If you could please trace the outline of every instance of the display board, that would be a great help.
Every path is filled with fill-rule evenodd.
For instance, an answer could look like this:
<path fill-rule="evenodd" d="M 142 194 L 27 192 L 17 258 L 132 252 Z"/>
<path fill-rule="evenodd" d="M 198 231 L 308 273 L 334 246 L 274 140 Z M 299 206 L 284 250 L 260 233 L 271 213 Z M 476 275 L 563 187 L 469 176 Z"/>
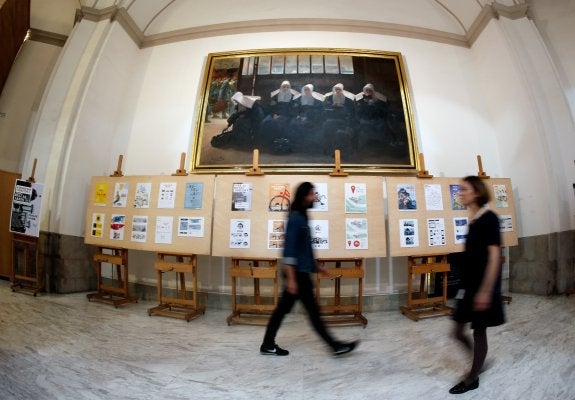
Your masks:
<path fill-rule="evenodd" d="M 427 178 L 405 177 L 386 177 L 386 186 L 388 205 L 388 215 L 391 256 L 413 256 L 443 254 L 463 251 L 469 217 L 468 211 L 460 202 L 457 195 L 461 178 Z M 505 178 L 484 179 L 491 194 L 491 200 L 487 206 L 499 215 L 502 246 L 506 247 L 518 245 L 517 226 L 511 181 Z"/>
<path fill-rule="evenodd" d="M 85 243 L 98 246 L 107 246 L 150 251 L 205 255 L 210 254 L 212 215 L 215 177 L 211 175 L 191 175 L 187 176 L 144 176 L 92 177 L 86 216 Z"/>
<path fill-rule="evenodd" d="M 290 202 L 300 182 L 308 181 L 315 185 L 316 192 L 316 200 L 312 209 L 308 212 L 312 234 L 312 243 L 316 257 L 350 258 L 386 256 L 386 242 L 383 185 L 383 178 L 375 176 L 354 176 L 344 177 L 288 175 L 242 176 L 217 176 L 217 185 L 214 212 L 214 232 L 212 248 L 212 255 L 216 256 L 265 258 L 282 256 L 283 240 Z"/>

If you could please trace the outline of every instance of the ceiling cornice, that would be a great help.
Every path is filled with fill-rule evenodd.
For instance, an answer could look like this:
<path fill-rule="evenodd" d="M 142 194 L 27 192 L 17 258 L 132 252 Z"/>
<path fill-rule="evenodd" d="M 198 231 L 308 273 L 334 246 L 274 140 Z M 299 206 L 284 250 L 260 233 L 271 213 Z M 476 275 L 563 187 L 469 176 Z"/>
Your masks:
<path fill-rule="evenodd" d="M 28 40 L 44 43 L 60 47 L 63 47 L 68 37 L 68 36 L 50 32 L 37 29 L 33 28 L 30 28 L 29 33 Z"/>
<path fill-rule="evenodd" d="M 206 25 L 157 34 L 145 35 L 124 7 L 111 6 L 104 9 L 96 9 L 88 7 L 83 7 L 78 12 L 78 17 L 96 22 L 106 19 L 117 21 L 133 40 L 138 47 L 145 48 L 188 40 L 237 34 L 291 31 L 319 31 L 363 33 L 404 37 L 465 47 L 471 47 L 490 21 L 502 17 L 513 19 L 529 17 L 529 4 L 522 4 L 511 6 L 506 6 L 495 2 L 484 6 L 465 36 L 463 35 L 406 25 L 361 20 L 300 18 L 296 19 L 270 19 Z"/>

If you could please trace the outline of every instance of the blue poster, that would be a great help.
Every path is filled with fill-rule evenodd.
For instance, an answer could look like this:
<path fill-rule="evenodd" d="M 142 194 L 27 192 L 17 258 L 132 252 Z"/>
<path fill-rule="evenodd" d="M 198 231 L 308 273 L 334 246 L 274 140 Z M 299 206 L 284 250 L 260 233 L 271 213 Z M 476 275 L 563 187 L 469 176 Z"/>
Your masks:
<path fill-rule="evenodd" d="M 203 182 L 188 182 L 185 187 L 184 208 L 189 209 L 201 209 L 202 207 L 203 186 Z"/>

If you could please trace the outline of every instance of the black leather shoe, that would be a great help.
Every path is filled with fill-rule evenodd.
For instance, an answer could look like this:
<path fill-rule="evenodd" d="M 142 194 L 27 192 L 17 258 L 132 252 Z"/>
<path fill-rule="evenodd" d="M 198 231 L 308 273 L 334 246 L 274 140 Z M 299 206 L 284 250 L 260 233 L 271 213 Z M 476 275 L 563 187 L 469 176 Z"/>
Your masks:
<path fill-rule="evenodd" d="M 359 343 L 359 341 L 352 341 L 354 342 L 341 343 L 337 344 L 335 348 L 333 350 L 333 354 L 337 356 L 345 354 L 350 352 L 354 350 Z"/>
<path fill-rule="evenodd" d="M 461 394 L 471 390 L 477 389 L 479 385 L 479 378 L 476 378 L 473 382 L 467 385 L 464 380 L 456 385 L 449 390 L 449 393 L 454 394 Z"/>

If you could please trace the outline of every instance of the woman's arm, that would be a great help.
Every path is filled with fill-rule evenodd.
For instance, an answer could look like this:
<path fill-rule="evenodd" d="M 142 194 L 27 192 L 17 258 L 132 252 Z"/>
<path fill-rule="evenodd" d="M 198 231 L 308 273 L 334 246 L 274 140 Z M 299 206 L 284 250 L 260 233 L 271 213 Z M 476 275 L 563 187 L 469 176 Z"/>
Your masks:
<path fill-rule="evenodd" d="M 500 246 L 496 245 L 488 245 L 488 260 L 486 269 L 483 280 L 475 297 L 474 302 L 474 310 L 479 311 L 484 311 L 490 307 L 496 282 L 500 272 L 501 260 Z"/>

